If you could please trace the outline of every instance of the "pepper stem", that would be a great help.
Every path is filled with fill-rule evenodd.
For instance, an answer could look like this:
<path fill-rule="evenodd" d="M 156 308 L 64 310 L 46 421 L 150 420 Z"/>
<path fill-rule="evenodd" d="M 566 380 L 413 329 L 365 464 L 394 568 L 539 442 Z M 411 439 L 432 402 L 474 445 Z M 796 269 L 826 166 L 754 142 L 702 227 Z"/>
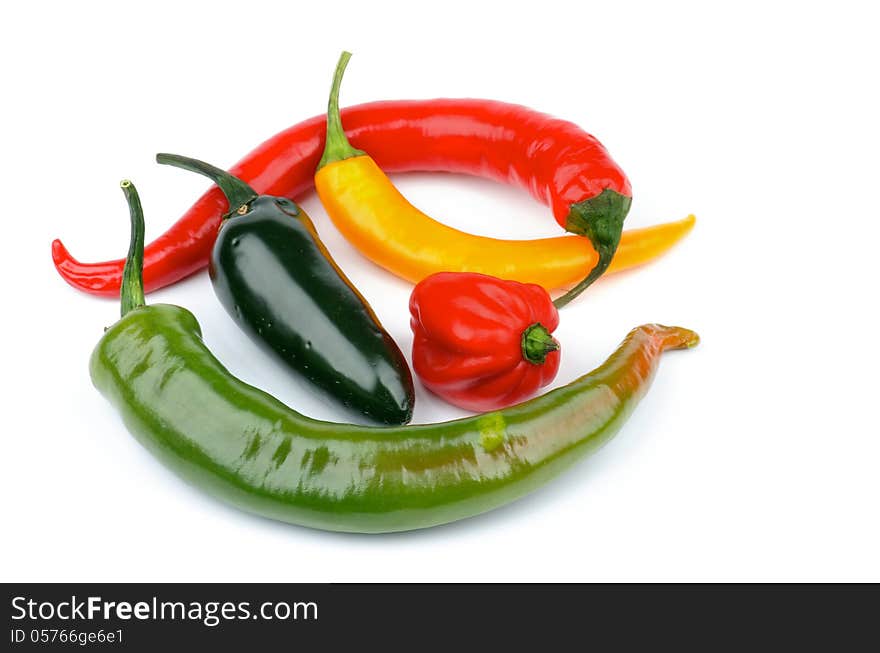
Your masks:
<path fill-rule="evenodd" d="M 131 228 L 130 245 L 123 271 L 120 296 L 121 302 L 121 316 L 123 317 L 132 310 L 145 305 L 143 282 L 144 234 L 144 218 L 141 203 L 136 188 L 128 179 L 119 182 L 129 206 Z"/>
<path fill-rule="evenodd" d="M 155 160 L 161 164 L 165 164 L 184 169 L 201 174 L 211 179 L 223 192 L 229 203 L 229 212 L 223 217 L 226 218 L 258 197 L 257 193 L 246 183 L 226 171 L 199 160 L 177 155 L 165 153 L 158 153 Z"/>
<path fill-rule="evenodd" d="M 319 169 L 330 163 L 358 156 L 365 155 L 363 151 L 353 148 L 348 140 L 342 125 L 339 108 L 339 94 L 342 78 L 349 60 L 352 56 L 350 52 L 343 51 L 340 57 L 335 70 L 328 103 L 326 141 L 324 151 L 318 165 Z"/>
<path fill-rule="evenodd" d="M 523 358 L 529 362 L 536 365 L 540 365 L 545 362 L 547 354 L 560 349 L 560 345 L 545 327 L 539 323 L 535 323 L 524 330 L 521 340 L 521 346 Z"/>
<path fill-rule="evenodd" d="M 632 198 L 607 188 L 597 196 L 572 205 L 566 223 L 566 229 L 573 233 L 585 236 L 590 240 L 598 255 L 597 263 L 584 279 L 563 295 L 553 301 L 557 309 L 563 307 L 579 295 L 606 271 L 617 249 L 621 237 L 624 220 L 630 208 Z"/>

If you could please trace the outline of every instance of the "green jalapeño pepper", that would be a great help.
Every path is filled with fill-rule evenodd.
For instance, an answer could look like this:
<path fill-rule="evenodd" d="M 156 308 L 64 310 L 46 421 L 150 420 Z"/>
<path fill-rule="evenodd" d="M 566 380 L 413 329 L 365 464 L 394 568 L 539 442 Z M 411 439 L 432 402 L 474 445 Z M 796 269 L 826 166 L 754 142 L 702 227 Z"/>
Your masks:
<path fill-rule="evenodd" d="M 608 441 L 615 434 L 648 388 L 663 350 L 695 346 L 698 335 L 684 328 L 647 325 L 635 328 L 602 366 L 566 386 L 510 408 L 444 423 L 381 428 L 324 422 L 305 417 L 265 393 L 233 377 L 203 344 L 197 319 L 185 309 L 169 305 L 145 306 L 140 285 L 144 226 L 133 186 L 123 184 L 130 202 L 133 234 L 122 291 L 123 317 L 106 331 L 90 360 L 92 382 L 121 413 L 126 425 L 144 446 L 185 479 L 246 510 L 286 522 L 335 531 L 382 532 L 424 528 L 476 515 L 514 500 L 535 489 Z"/>
<path fill-rule="evenodd" d="M 159 154 L 156 161 L 200 173 L 212 179 L 226 195 L 230 208 L 221 225 L 213 247 L 209 270 L 214 289 L 225 309 L 249 336 L 348 408 L 382 424 L 403 424 L 411 420 L 414 402 L 413 381 L 405 358 L 362 295 L 358 292 L 332 258 L 305 212 L 290 199 L 257 194 L 248 184 L 222 170 L 200 161 L 171 154 Z"/>

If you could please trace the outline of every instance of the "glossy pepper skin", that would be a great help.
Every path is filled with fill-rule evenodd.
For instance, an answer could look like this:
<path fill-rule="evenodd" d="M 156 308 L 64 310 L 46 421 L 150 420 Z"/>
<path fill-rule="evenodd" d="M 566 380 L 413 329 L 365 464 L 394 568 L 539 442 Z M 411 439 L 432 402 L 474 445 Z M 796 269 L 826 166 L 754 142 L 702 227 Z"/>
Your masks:
<path fill-rule="evenodd" d="M 354 413 L 383 424 L 405 424 L 411 419 L 415 398 L 412 377 L 402 352 L 380 323 L 373 310 L 333 260 L 305 212 L 289 199 L 256 194 L 247 184 L 202 161 L 161 153 L 156 160 L 204 174 L 216 181 L 228 197 L 231 209 L 222 223 L 211 254 L 210 275 L 215 292 L 228 313 L 249 336 Z"/>
<path fill-rule="evenodd" d="M 520 283 L 472 273 L 438 273 L 427 278 L 415 286 L 410 299 L 411 326 L 414 334 L 412 356 L 414 372 L 428 389 L 452 404 L 472 411 L 484 411 L 507 407 L 528 398 L 555 378 L 560 364 L 560 344 L 550 335 L 559 325 L 558 312 L 546 291 L 538 285 Z"/>
<path fill-rule="evenodd" d="M 367 152 L 351 147 L 341 123 L 338 99 L 342 76 L 352 54 L 343 51 L 335 72 L 328 105 L 327 134 L 324 151 L 315 175 L 315 188 L 328 214 L 342 234 L 372 261 L 392 272 L 408 278 L 427 261 L 447 271 L 476 271 L 482 264 L 514 270 L 518 261 L 531 261 L 531 253 L 522 241 L 507 241 L 477 236 L 449 228 L 420 211 L 406 200 Z M 563 225 L 567 230 L 586 236 L 598 257 L 588 273 L 557 301 L 558 306 L 566 304 L 581 293 L 603 274 L 610 264 L 621 237 L 623 221 L 630 208 L 631 198 L 611 188 L 611 180 L 603 179 L 604 185 L 593 196 L 574 204 L 565 203 L 566 216 Z M 560 184 L 571 194 L 572 170 L 564 159 L 558 172 L 566 181 Z M 597 146 L 603 155 L 607 154 L 594 138 L 589 145 Z M 581 150 L 566 156 L 587 158 Z M 628 187 L 624 177 L 616 185 Z M 496 276 L 512 277 L 510 270 Z"/>
<path fill-rule="evenodd" d="M 444 423 L 380 428 L 323 422 L 307 418 L 267 394 L 233 377 L 204 345 L 196 319 L 187 309 L 169 305 L 143 306 L 137 243 L 142 247 L 143 218 L 132 203 L 133 238 L 129 258 L 134 281 L 123 296 L 124 316 L 106 331 L 90 358 L 92 384 L 117 408 L 130 432 L 152 453 L 184 479 L 241 508 L 274 519 L 326 530 L 372 533 L 424 528 L 480 514 L 526 495 L 602 445 L 616 433 L 649 387 L 663 350 L 695 346 L 698 335 L 683 328 L 646 325 L 633 329 L 616 351 L 599 368 L 568 385 L 511 408 Z"/>
<path fill-rule="evenodd" d="M 526 189 L 541 202 L 551 205 L 557 222 L 566 224 L 573 205 L 598 196 L 606 186 L 626 197 L 632 196 L 627 178 L 596 139 L 573 124 L 518 105 L 483 99 L 388 100 L 347 107 L 340 112 L 346 135 L 353 147 L 367 151 L 383 172 L 440 171 L 483 177 Z M 490 260 L 450 259 L 455 268 L 446 267 L 434 256 L 399 265 L 395 273 L 413 282 L 442 270 L 472 271 L 539 284 L 551 290 L 577 283 L 596 263 L 599 257 L 587 238 L 561 237 L 524 241 L 532 246 L 507 245 L 515 251 Z M 228 171 L 261 193 L 293 198 L 313 187 L 315 171 L 325 146 L 326 115 L 319 115 L 290 127 L 263 142 Z M 145 248 L 144 282 L 148 292 L 171 284 L 208 266 L 213 242 L 228 204 L 218 188 L 206 192 L 172 227 Z M 608 271 L 622 270 L 645 263 L 667 251 L 690 231 L 694 220 L 692 215 L 683 220 L 625 232 Z M 87 264 L 74 258 L 59 239 L 52 243 L 52 257 L 59 274 L 73 287 L 92 294 L 110 297 L 118 296 L 124 259 Z"/>

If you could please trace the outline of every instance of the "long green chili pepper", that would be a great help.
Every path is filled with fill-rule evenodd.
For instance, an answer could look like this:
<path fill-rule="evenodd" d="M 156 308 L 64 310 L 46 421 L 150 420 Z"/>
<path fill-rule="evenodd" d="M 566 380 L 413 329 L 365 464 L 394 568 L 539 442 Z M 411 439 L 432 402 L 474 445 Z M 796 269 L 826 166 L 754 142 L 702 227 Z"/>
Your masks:
<path fill-rule="evenodd" d="M 305 417 L 264 392 L 233 377 L 204 345 L 196 318 L 186 309 L 170 305 L 138 306 L 138 283 L 123 285 L 124 316 L 106 332 L 90 358 L 92 382 L 122 414 L 125 424 L 144 446 L 185 479 L 246 510 L 287 522 L 334 531 L 381 532 L 422 528 L 461 519 L 490 510 L 527 494 L 609 440 L 618 430 L 648 388 L 663 350 L 696 346 L 699 336 L 687 329 L 649 324 L 633 329 L 616 351 L 597 369 L 570 384 L 511 408 L 444 423 L 381 428 L 322 422 Z M 127 187 L 132 219 L 132 248 L 125 266 L 139 267 L 143 224 L 133 185 Z"/>

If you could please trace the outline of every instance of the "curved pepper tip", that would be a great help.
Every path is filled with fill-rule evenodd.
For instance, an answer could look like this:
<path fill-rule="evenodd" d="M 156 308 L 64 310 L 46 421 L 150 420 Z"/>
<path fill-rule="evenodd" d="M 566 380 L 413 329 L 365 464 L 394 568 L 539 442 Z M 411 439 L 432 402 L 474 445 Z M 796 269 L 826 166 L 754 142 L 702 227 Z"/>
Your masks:
<path fill-rule="evenodd" d="M 670 349 L 689 349 L 697 346 L 700 342 L 700 337 L 696 332 L 686 328 L 675 326 L 667 326 L 657 323 L 645 325 L 639 328 L 646 330 L 651 336 L 659 341 L 663 350 Z"/>
<path fill-rule="evenodd" d="M 58 274 L 70 285 L 75 288 L 80 288 L 80 285 L 76 283 L 69 270 L 71 266 L 75 267 L 80 265 L 78 261 L 74 259 L 60 239 L 54 239 L 52 242 L 52 260 Z"/>
<path fill-rule="evenodd" d="M 688 214 L 685 218 L 681 219 L 680 222 L 682 229 L 680 238 L 682 238 L 686 235 L 692 230 L 695 225 L 696 221 L 696 216 L 693 214 Z"/>
<path fill-rule="evenodd" d="M 66 260 L 70 258 L 70 254 L 60 239 L 55 238 L 52 242 L 52 254 L 53 262 L 56 266 L 56 267 Z"/>
<path fill-rule="evenodd" d="M 79 265 L 79 263 L 70 253 L 61 241 L 59 237 L 52 241 L 52 261 L 55 265 L 55 268 L 65 281 L 70 281 L 65 266 L 69 265 Z"/>
<path fill-rule="evenodd" d="M 681 329 L 684 337 L 683 348 L 689 349 L 698 346 L 701 340 L 700 337 L 696 332 L 685 329 Z"/>
<path fill-rule="evenodd" d="M 52 243 L 52 259 L 57 272 L 65 282 L 75 289 L 88 292 L 95 295 L 109 297 L 119 297 L 119 285 L 113 285 L 114 278 L 108 279 L 100 275 L 88 274 L 99 265 L 93 264 L 83 264 L 71 255 L 60 239 L 55 239 Z"/>

